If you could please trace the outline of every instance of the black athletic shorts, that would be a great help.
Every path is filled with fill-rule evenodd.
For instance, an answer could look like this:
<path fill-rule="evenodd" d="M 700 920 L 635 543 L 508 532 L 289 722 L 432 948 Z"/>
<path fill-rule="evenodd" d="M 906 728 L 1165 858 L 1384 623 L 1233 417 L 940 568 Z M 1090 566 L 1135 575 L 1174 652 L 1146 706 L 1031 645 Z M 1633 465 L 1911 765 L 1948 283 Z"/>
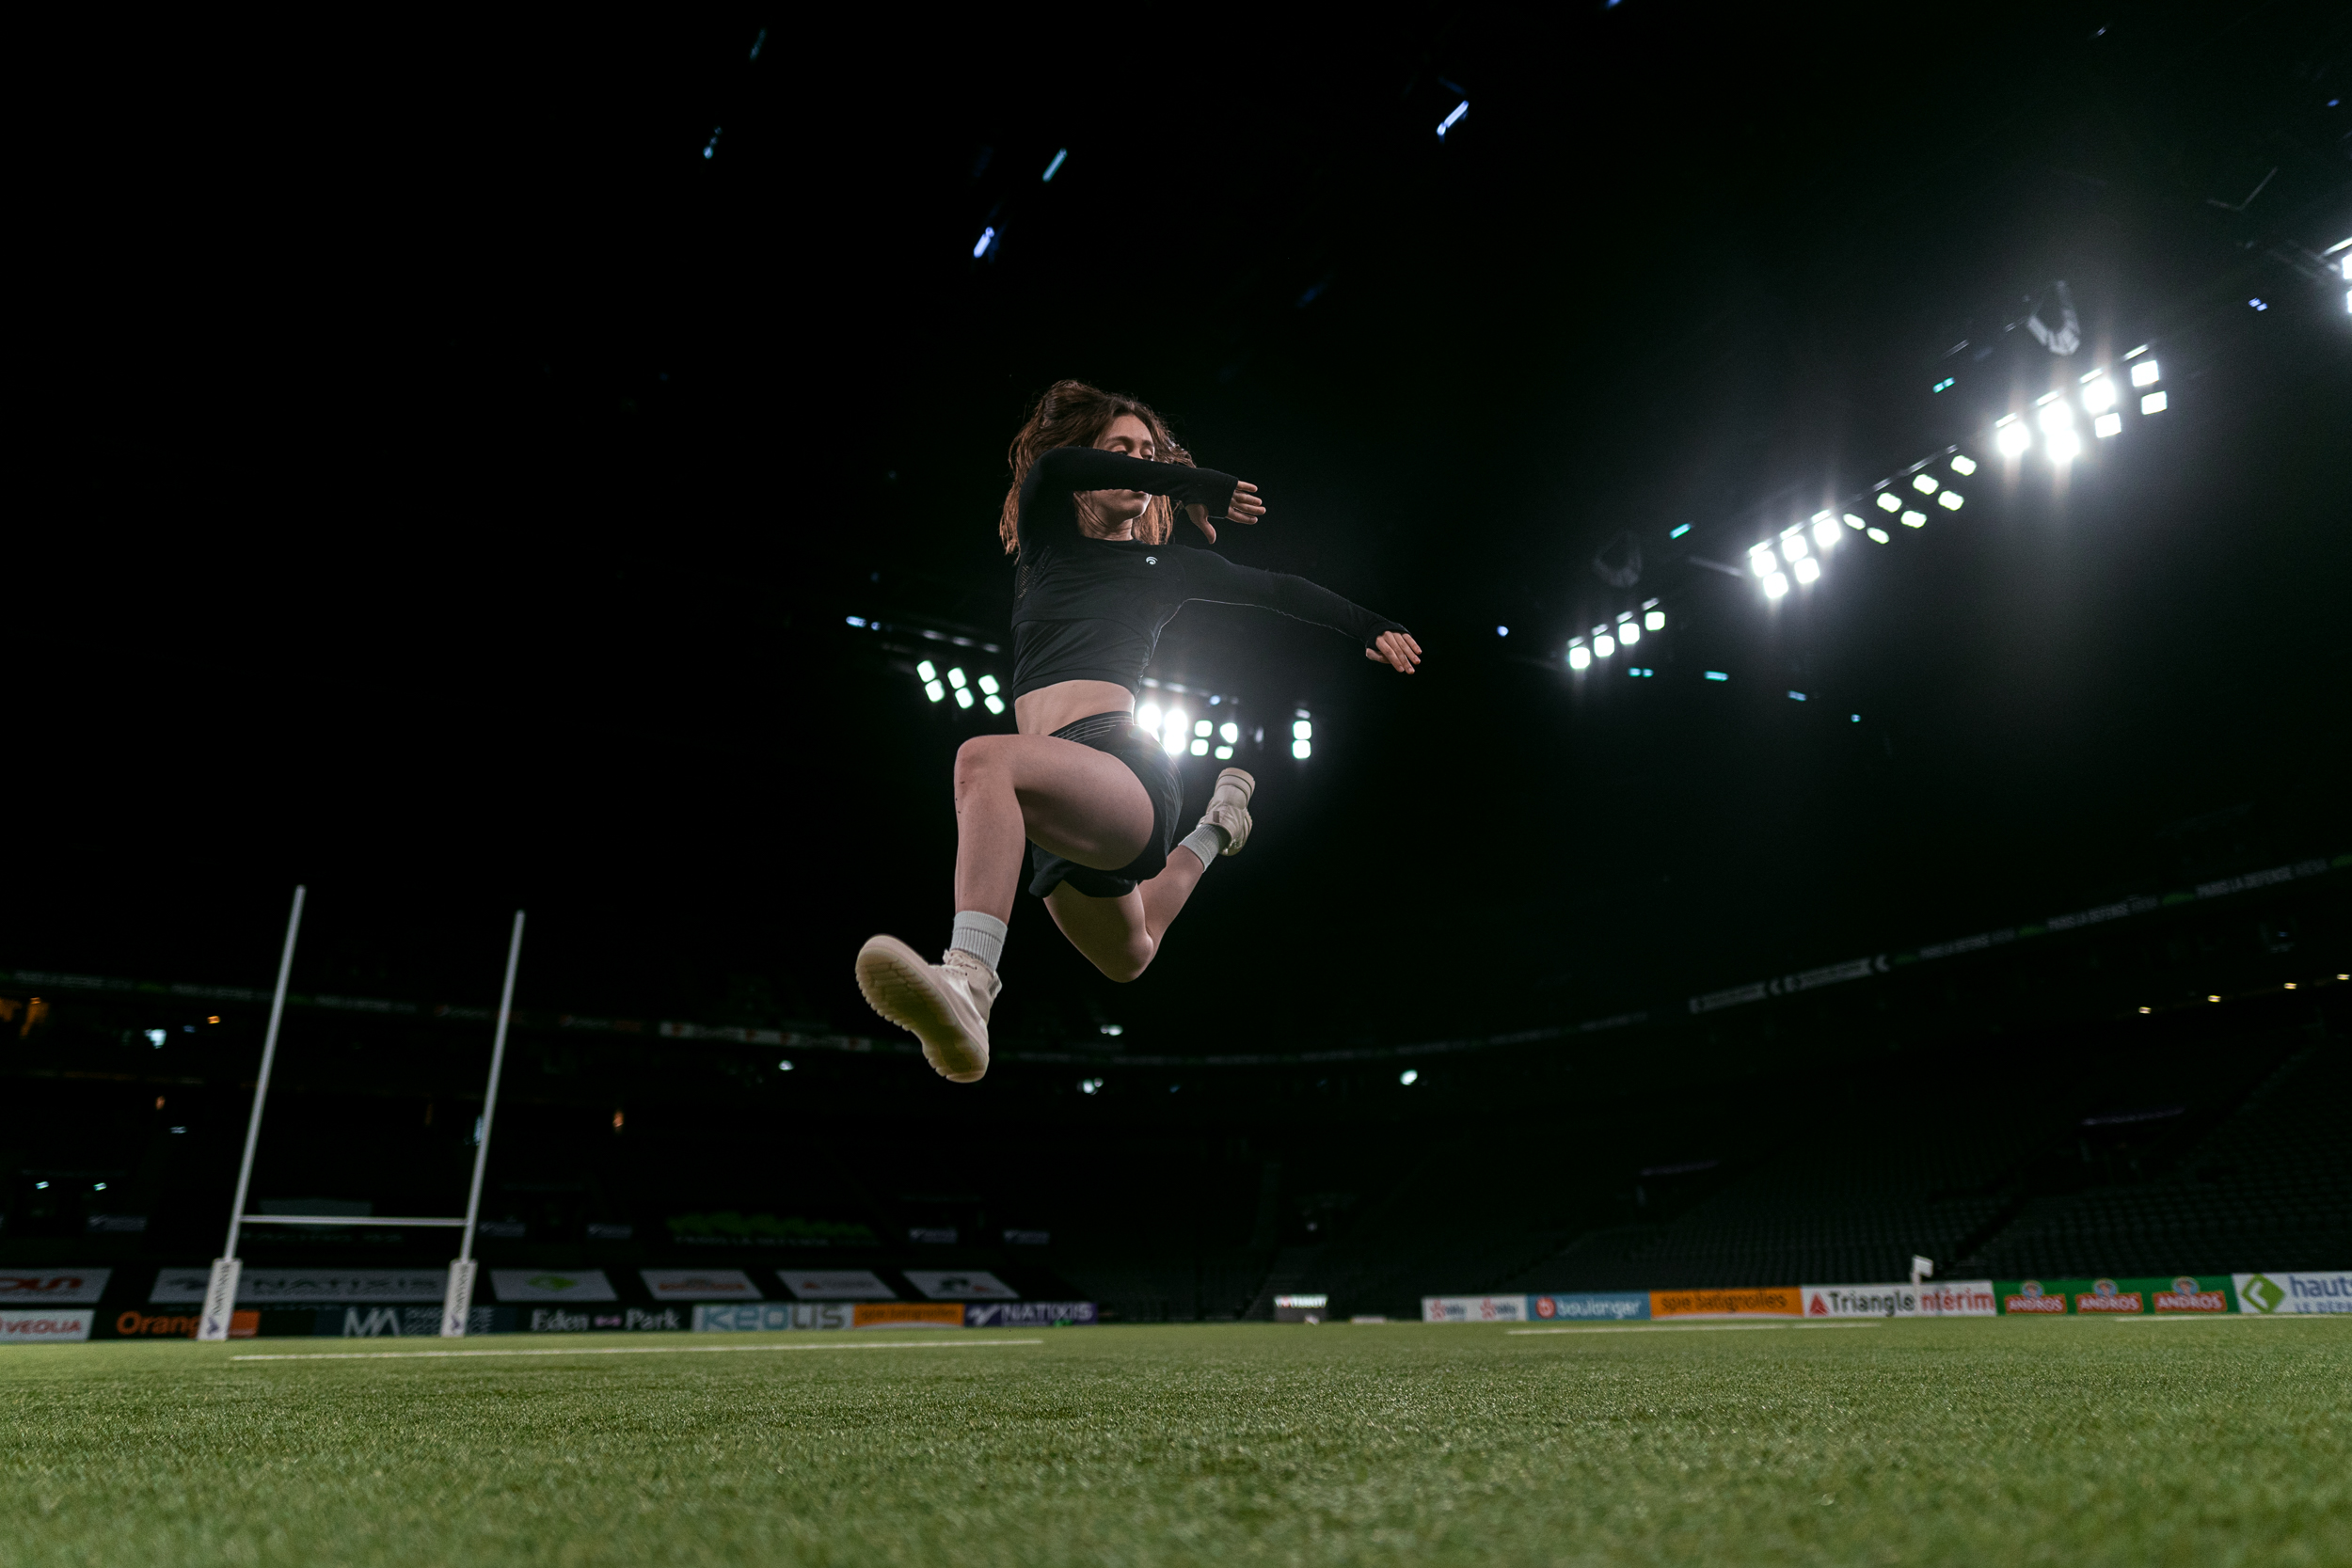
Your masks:
<path fill-rule="evenodd" d="M 1152 803 L 1152 828 L 1150 839 L 1136 860 L 1113 872 L 1089 868 L 1031 844 L 1034 872 L 1027 890 L 1042 899 L 1065 880 L 1077 892 L 1089 897 L 1117 898 L 1160 873 L 1175 843 L 1182 804 L 1182 784 L 1174 764 L 1154 737 L 1136 726 L 1133 713 L 1112 712 L 1087 717 L 1053 733 L 1056 737 L 1074 741 L 1117 757 L 1136 774 Z"/>

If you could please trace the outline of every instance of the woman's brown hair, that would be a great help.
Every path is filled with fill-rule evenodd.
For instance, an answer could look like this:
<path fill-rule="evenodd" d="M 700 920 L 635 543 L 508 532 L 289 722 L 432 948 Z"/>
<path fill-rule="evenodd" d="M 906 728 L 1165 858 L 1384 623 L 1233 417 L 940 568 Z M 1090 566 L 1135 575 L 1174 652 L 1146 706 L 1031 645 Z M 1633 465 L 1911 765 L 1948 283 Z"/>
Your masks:
<path fill-rule="evenodd" d="M 999 532 L 1007 554 L 1018 549 L 1017 522 L 1020 492 L 1030 467 L 1041 453 L 1057 447 L 1091 447 L 1120 415 L 1134 416 L 1152 433 L 1157 461 L 1194 466 L 1189 452 L 1174 440 L 1161 416 L 1140 401 L 1068 378 L 1053 384 L 1037 401 L 1009 450 L 1012 480 L 1000 515 Z M 1173 511 L 1169 498 L 1155 495 L 1135 525 L 1135 539 L 1147 544 L 1164 544 L 1172 533 Z"/>

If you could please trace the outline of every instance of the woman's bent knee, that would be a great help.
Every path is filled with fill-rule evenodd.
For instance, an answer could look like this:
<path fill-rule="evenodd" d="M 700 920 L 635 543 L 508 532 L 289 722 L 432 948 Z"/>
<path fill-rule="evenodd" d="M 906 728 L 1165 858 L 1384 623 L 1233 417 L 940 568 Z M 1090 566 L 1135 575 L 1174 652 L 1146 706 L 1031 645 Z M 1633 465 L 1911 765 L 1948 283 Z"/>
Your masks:
<path fill-rule="evenodd" d="M 1132 945 L 1120 952 L 1093 959 L 1099 970 L 1113 982 L 1121 984 L 1130 983 L 1139 978 L 1151 963 L 1155 954 L 1156 944 L 1147 942 L 1137 945 Z"/>

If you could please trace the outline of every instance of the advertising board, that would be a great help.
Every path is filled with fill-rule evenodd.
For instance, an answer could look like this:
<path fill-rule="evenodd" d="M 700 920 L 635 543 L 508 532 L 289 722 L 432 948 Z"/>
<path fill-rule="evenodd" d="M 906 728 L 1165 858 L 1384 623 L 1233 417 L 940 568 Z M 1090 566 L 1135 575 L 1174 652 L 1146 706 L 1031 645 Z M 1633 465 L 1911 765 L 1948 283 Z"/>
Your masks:
<path fill-rule="evenodd" d="M 2315 1314 L 2352 1314 L 2352 1271 L 2311 1272 L 2274 1271 L 2259 1274 L 2239 1274 L 2231 1277 L 2238 1311 L 2267 1316 Z"/>
<path fill-rule="evenodd" d="M 896 1299 L 897 1292 L 870 1270 L 811 1270 L 777 1269 L 776 1275 L 796 1301 L 868 1301 Z"/>
<path fill-rule="evenodd" d="M 1035 1302 L 992 1303 L 972 1302 L 963 1307 L 966 1327 L 986 1328 L 1064 1326 L 1093 1324 L 1099 1321 L 1095 1302 Z"/>
<path fill-rule="evenodd" d="M 441 1303 L 446 1292 L 448 1274 L 445 1268 L 353 1269 L 246 1268 L 239 1275 L 236 1301 L 239 1306 L 265 1307 L 363 1303 Z M 209 1282 L 210 1267 L 161 1269 L 148 1300 L 155 1304 L 202 1304 Z"/>
<path fill-rule="evenodd" d="M 2237 1308 L 2231 1277 L 2221 1275 L 2182 1275 L 1998 1281 L 1994 1286 L 2003 1314 L 2125 1317 L 2225 1314 Z"/>
<path fill-rule="evenodd" d="M 563 1307 L 535 1307 L 517 1311 L 516 1328 L 520 1332 L 542 1333 L 634 1332 L 683 1332 L 688 1325 L 679 1307 L 668 1307 L 590 1309 L 574 1309 Z"/>
<path fill-rule="evenodd" d="M 1503 1296 L 1433 1296 L 1422 1298 L 1422 1321 L 1430 1323 L 1482 1323 L 1528 1321 L 1529 1298 L 1523 1295 Z"/>
<path fill-rule="evenodd" d="M 758 1301 L 763 1294 L 745 1272 L 732 1269 L 665 1269 L 644 1268 L 638 1271 L 649 1293 L 657 1301 Z"/>
<path fill-rule="evenodd" d="M 1651 1316 L 1649 1292 L 1622 1291 L 1548 1294 L 1532 1295 L 1529 1299 L 1529 1317 L 1537 1322 L 1566 1322 L 1645 1320 Z"/>
<path fill-rule="evenodd" d="M 197 1333 L 199 1314 L 196 1311 L 144 1312 L 136 1309 L 127 1309 L 94 1323 L 94 1331 L 99 1337 L 135 1338 L 193 1338 Z M 257 1310 L 237 1310 L 230 1313 L 230 1338 L 254 1338 L 258 1334 L 262 1313 Z"/>
<path fill-rule="evenodd" d="M 321 1309 L 311 1315 L 310 1334 L 316 1337 L 343 1338 L 439 1338 L 442 1308 L 438 1307 L 358 1306 Z M 521 1308 L 476 1307 L 469 1310 L 467 1325 L 468 1337 L 517 1331 Z"/>
<path fill-rule="evenodd" d="M 964 1326 L 966 1307 L 953 1302 L 925 1303 L 888 1302 L 857 1304 L 852 1308 L 852 1326 L 857 1328 L 879 1327 L 902 1328 L 960 1328 Z"/>
<path fill-rule="evenodd" d="M 96 1309 L 88 1307 L 76 1307 L 0 1306 L 0 1344 L 76 1342 L 89 1339 Z"/>
<path fill-rule="evenodd" d="M 593 1269 L 561 1270 L 498 1269 L 490 1271 L 495 1297 L 501 1303 L 579 1302 L 614 1302 L 618 1297 L 603 1270 Z"/>
<path fill-rule="evenodd" d="M 1798 1287 L 1718 1289 L 1650 1291 L 1652 1318 L 1801 1317 L 1804 1312 Z"/>
<path fill-rule="evenodd" d="M 1955 1281 L 1922 1284 L 1845 1285 L 1806 1285 L 1799 1288 L 1807 1318 L 1855 1318 L 1995 1316 L 1998 1309 L 1992 1281 Z"/>
<path fill-rule="evenodd" d="M 0 1270 L 0 1312 L 28 1307 L 95 1304 L 100 1300 L 113 1271 L 107 1267 L 70 1269 L 40 1269 L 20 1268 Z"/>
<path fill-rule="evenodd" d="M 901 1271 L 907 1280 L 928 1298 L 934 1300 L 987 1300 L 1009 1301 L 1018 1299 L 1018 1292 L 991 1273 L 983 1271 L 958 1271 L 914 1269 Z"/>
<path fill-rule="evenodd" d="M 761 1303 L 697 1305 L 691 1308 L 691 1328 L 696 1332 L 768 1332 L 820 1330 L 845 1330 L 853 1326 L 854 1309 L 853 1304 L 834 1302 Z"/>

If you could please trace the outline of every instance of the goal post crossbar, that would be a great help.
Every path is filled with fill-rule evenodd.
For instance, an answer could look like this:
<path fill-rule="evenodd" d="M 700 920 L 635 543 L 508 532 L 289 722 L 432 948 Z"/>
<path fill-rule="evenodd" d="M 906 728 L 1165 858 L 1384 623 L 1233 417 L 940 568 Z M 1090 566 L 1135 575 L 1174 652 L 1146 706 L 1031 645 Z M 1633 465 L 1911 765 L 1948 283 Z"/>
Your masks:
<path fill-rule="evenodd" d="M 274 1225 L 364 1227 L 459 1227 L 470 1223 L 464 1217 L 402 1217 L 361 1215 L 344 1216 L 318 1216 L 260 1213 L 249 1213 L 242 1216 L 242 1223 L 248 1225 L 269 1224 Z"/>

